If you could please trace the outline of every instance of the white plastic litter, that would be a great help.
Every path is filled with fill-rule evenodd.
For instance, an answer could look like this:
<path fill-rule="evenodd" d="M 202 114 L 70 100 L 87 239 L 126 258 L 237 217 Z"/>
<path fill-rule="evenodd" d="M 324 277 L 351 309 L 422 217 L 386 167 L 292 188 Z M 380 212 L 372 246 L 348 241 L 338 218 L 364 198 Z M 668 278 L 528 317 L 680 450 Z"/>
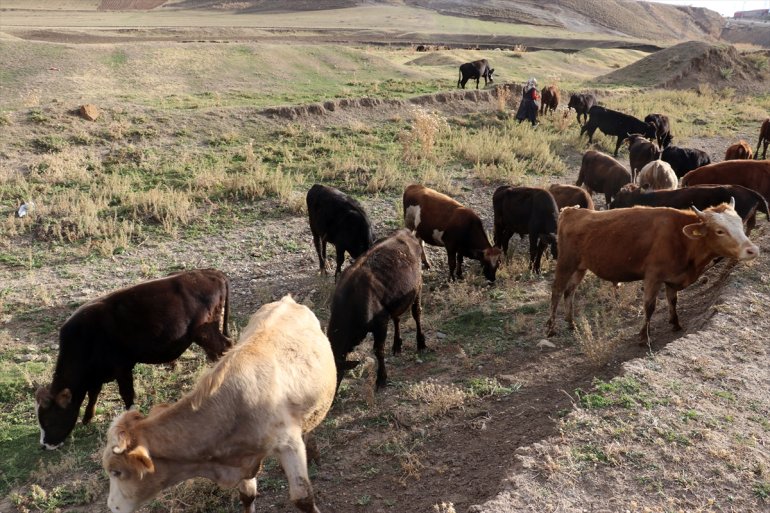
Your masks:
<path fill-rule="evenodd" d="M 32 211 L 35 207 L 35 203 L 30 201 L 30 202 L 23 203 L 19 208 L 17 212 L 17 216 L 20 218 L 23 217 Z"/>

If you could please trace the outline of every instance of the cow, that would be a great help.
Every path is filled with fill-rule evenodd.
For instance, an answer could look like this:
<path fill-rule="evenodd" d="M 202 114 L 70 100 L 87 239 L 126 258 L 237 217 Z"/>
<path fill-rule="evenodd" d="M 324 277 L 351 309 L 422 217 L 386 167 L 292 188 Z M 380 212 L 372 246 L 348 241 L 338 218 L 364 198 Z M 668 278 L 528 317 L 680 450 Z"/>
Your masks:
<path fill-rule="evenodd" d="M 711 163 L 709 155 L 700 149 L 684 148 L 671 145 L 664 149 L 661 155 L 661 159 L 669 163 L 678 178 L 682 177 L 688 172 L 699 167 L 707 165 Z"/>
<path fill-rule="evenodd" d="M 548 190 L 554 198 L 559 209 L 560 210 L 568 206 L 579 206 L 580 208 L 595 209 L 593 201 L 590 194 L 584 189 L 575 185 L 557 184 L 552 184 Z"/>
<path fill-rule="evenodd" d="M 755 152 L 755 159 L 759 160 L 759 155 L 760 145 L 764 144 L 763 145 L 763 153 L 762 158 L 763 160 L 767 158 L 766 154 L 768 146 L 770 143 L 770 118 L 767 118 L 762 124 L 760 128 L 759 138 L 757 148 Z"/>
<path fill-rule="evenodd" d="M 489 66 L 487 59 L 483 59 L 463 64 L 459 66 L 459 76 L 457 86 L 458 88 L 462 87 L 464 89 L 468 80 L 472 79 L 476 79 L 476 89 L 479 89 L 479 80 L 483 77 L 485 81 L 485 88 L 488 83 L 494 83 L 492 76 L 495 70 Z"/>
<path fill-rule="evenodd" d="M 149 501 L 164 489 L 194 477 L 205 477 L 224 487 L 238 486 L 244 513 L 254 513 L 258 476 L 264 458 L 276 456 L 286 474 L 290 497 L 296 508 L 306 513 L 318 513 L 307 468 L 304 435 L 309 434 L 325 417 L 333 401 L 335 390 L 335 369 L 332 351 L 315 314 L 286 295 L 282 300 L 264 305 L 251 318 L 235 347 L 231 350 L 175 404 L 155 406 L 147 416 L 132 410 L 119 415 L 110 426 L 102 456 L 102 464 L 109 477 L 108 506 L 113 513 L 131 513 Z"/>
<path fill-rule="evenodd" d="M 633 180 L 645 165 L 660 158 L 661 153 L 656 143 L 650 141 L 640 134 L 631 134 L 626 140 L 629 145 L 629 159 L 632 178 Z"/>
<path fill-rule="evenodd" d="M 650 114 L 645 117 L 644 122 L 650 124 L 655 127 L 656 133 L 656 138 L 659 148 L 665 148 L 669 146 L 672 140 L 672 136 L 670 132 L 670 122 L 668 116 L 661 114 L 653 113 L 655 114 Z"/>
<path fill-rule="evenodd" d="M 541 99 L 540 116 L 548 113 L 550 108 L 550 112 L 555 112 L 560 102 L 560 95 L 558 87 L 554 85 L 550 85 L 543 88 L 541 92 Z"/>
<path fill-rule="evenodd" d="M 704 184 L 740 185 L 759 192 L 770 204 L 770 161 L 751 161 L 739 160 L 737 161 L 725 161 L 704 166 L 689 172 L 681 180 L 681 187 L 687 187 Z"/>
<path fill-rule="evenodd" d="M 326 275 L 326 248 L 327 242 L 335 245 L 336 255 L 336 264 L 335 277 L 341 272 L 345 251 L 354 259 L 361 255 L 373 244 L 374 238 L 369 218 L 359 202 L 332 187 L 316 184 L 309 189 L 306 199 L 310 226 L 313 239 L 313 243 L 318 256 L 321 273 Z"/>
<path fill-rule="evenodd" d="M 387 379 L 384 357 L 384 345 L 387 334 L 388 321 L 392 319 L 394 326 L 394 339 L 392 350 L 394 355 L 400 354 L 402 345 L 400 333 L 400 317 L 410 308 L 416 324 L 417 351 L 422 353 L 426 348 L 425 339 L 421 326 L 421 306 L 420 302 L 422 279 L 420 264 L 422 249 L 419 241 L 409 230 L 401 229 L 391 236 L 379 241 L 344 271 L 334 292 L 327 332 L 334 356 L 337 372 L 337 388 L 341 382 L 345 370 L 355 367 L 360 362 L 347 360 L 347 355 L 371 332 L 374 340 L 373 348 L 378 362 L 376 384 L 378 388 L 386 385 Z"/>
<path fill-rule="evenodd" d="M 751 160 L 753 156 L 753 153 L 748 143 L 744 140 L 740 140 L 739 142 L 732 145 L 727 148 L 725 155 L 725 160 Z"/>
<path fill-rule="evenodd" d="M 756 223 L 756 211 L 762 212 L 770 219 L 770 214 L 768 210 L 768 203 L 762 195 L 755 191 L 738 185 L 698 185 L 681 189 L 654 191 L 644 191 L 636 185 L 628 184 L 622 188 L 610 205 L 610 209 L 626 208 L 634 206 L 667 207 L 682 209 L 687 209 L 694 206 L 701 210 L 724 203 L 729 203 L 732 197 L 735 202 L 735 210 L 746 225 L 746 234 L 750 234 Z"/>
<path fill-rule="evenodd" d="M 509 239 L 515 234 L 519 234 L 522 239 L 525 234 L 529 234 L 530 252 L 530 268 L 538 275 L 541 271 L 541 257 L 549 245 L 553 258 L 557 258 L 557 222 L 559 211 L 554 198 L 548 191 L 539 188 L 502 186 L 495 190 L 493 197 L 494 225 L 494 241 L 495 247 L 501 248 L 503 254 L 507 255 Z"/>
<path fill-rule="evenodd" d="M 589 210 L 569 208 L 562 211 L 559 221 L 558 245 L 560 253 L 552 289 L 551 314 L 547 324 L 547 336 L 555 334 L 555 317 L 560 298 L 564 296 L 567 322 L 573 326 L 573 301 L 575 289 L 589 270 L 601 279 L 615 283 L 643 280 L 645 321 L 639 334 L 642 344 L 649 344 L 649 324 L 660 288 L 665 284 L 670 316 L 669 320 L 675 332 L 681 328 L 676 310 L 677 292 L 694 283 L 716 256 L 748 261 L 758 256 L 759 248 L 744 235 L 741 219 L 734 210 L 734 201 L 701 211 L 694 207 L 690 211 L 667 208 L 636 207 L 598 212 Z"/>
<path fill-rule="evenodd" d="M 445 247 L 447 251 L 450 281 L 455 279 L 455 270 L 457 270 L 457 278 L 462 279 L 462 263 L 464 257 L 479 260 L 482 266 L 484 276 L 491 282 L 495 281 L 496 273 L 502 257 L 502 252 L 490 244 L 482 223 L 476 213 L 448 196 L 418 184 L 412 184 L 406 188 L 403 197 L 404 220 L 407 228 L 415 231 L 418 238 L 428 244 Z M 429 268 L 430 264 L 423 250 L 422 255 L 424 267 Z"/>
<path fill-rule="evenodd" d="M 644 122 L 632 116 L 596 105 L 589 110 L 589 117 L 587 122 L 581 129 L 580 136 L 588 132 L 590 144 L 597 128 L 607 135 L 617 137 L 616 145 L 613 156 L 617 157 L 618 151 L 623 140 L 632 134 L 639 134 L 651 140 L 656 139 L 656 131 L 654 126 Z"/>
<path fill-rule="evenodd" d="M 119 392 L 127 409 L 134 403 L 133 370 L 136 363 L 158 364 L 174 361 L 194 342 L 203 348 L 209 360 L 216 360 L 232 346 L 228 333 L 229 300 L 229 281 L 222 272 L 211 268 L 181 272 L 118 290 L 80 306 L 62 325 L 59 335 L 59 349 L 52 382 L 36 391 L 36 410 L 41 431 L 40 444 L 47 449 L 54 449 L 60 446 L 75 426 L 81 405 L 87 393 L 88 401 L 82 421 L 86 425 L 93 416 L 97 398 L 104 383 L 117 380 Z"/>
<path fill-rule="evenodd" d="M 606 205 L 608 206 L 621 187 L 628 183 L 632 182 L 631 173 L 617 161 L 608 155 L 599 152 L 594 150 L 587 150 L 583 156 L 578 178 L 575 185 L 578 186 L 584 185 L 590 194 L 596 192 L 605 194 Z"/>
<path fill-rule="evenodd" d="M 646 164 L 639 173 L 638 178 L 638 182 L 642 189 L 655 190 L 676 189 L 678 184 L 678 179 L 670 165 L 666 162 L 658 159 Z"/>
<path fill-rule="evenodd" d="M 574 109 L 576 112 L 578 124 L 581 124 L 580 117 L 583 116 L 583 123 L 587 122 L 589 110 L 597 103 L 596 97 L 592 94 L 588 93 L 573 93 L 570 97 L 568 108 Z"/>

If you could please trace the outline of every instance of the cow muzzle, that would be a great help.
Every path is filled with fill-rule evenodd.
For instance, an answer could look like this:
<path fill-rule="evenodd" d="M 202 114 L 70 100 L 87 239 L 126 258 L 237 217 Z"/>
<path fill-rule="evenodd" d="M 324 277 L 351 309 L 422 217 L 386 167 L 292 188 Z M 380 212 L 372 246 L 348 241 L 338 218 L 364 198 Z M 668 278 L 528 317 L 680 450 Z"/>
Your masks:
<path fill-rule="evenodd" d="M 760 251 L 757 245 L 747 240 L 747 243 L 743 244 L 740 249 L 738 259 L 742 261 L 745 260 L 751 260 L 759 256 Z"/>

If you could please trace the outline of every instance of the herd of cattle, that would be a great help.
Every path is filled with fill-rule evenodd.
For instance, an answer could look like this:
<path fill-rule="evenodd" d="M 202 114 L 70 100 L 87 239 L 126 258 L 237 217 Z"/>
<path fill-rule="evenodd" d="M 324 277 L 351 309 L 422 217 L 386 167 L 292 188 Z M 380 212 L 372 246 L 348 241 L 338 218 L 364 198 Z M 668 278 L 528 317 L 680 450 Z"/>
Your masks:
<path fill-rule="evenodd" d="M 376 386 L 386 385 L 385 346 L 389 321 L 394 323 L 393 355 L 401 353 L 400 317 L 410 311 L 416 323 L 416 350 L 427 349 L 421 322 L 422 268 L 431 267 L 422 243 L 446 248 L 449 279 L 463 278 L 463 258 L 479 261 L 486 280 L 494 282 L 513 234 L 528 235 L 530 268 L 538 274 L 547 248 L 556 262 L 547 332 L 555 334 L 558 302 L 564 297 L 567 323 L 572 323 L 574 291 L 588 270 L 613 284 L 643 280 L 645 320 L 639 338 L 649 344 L 649 325 L 659 290 L 665 285 L 672 329 L 681 329 L 676 309 L 678 291 L 692 284 L 717 257 L 745 260 L 757 257 L 760 249 L 748 239 L 758 211 L 770 216 L 770 161 L 735 160 L 713 163 L 702 151 L 672 146 L 669 121 L 664 115 L 652 114 L 643 121 L 597 105 L 593 95 L 572 95 L 569 104 L 584 121 L 581 131 L 592 137 L 596 129 L 618 138 L 614 154 L 625 140 L 629 145 L 630 170 L 611 156 L 593 150 L 585 151 L 576 185 L 555 183 L 548 188 L 501 186 L 492 195 L 493 245 L 478 214 L 450 197 L 419 184 L 408 185 L 403 194 L 404 228 L 377 241 L 367 214 L 359 202 L 336 189 L 316 183 L 306 194 L 309 223 L 322 274 L 327 272 L 326 244 L 336 246 L 335 286 L 326 335 L 312 311 L 289 298 L 262 306 L 251 318 L 235 346 L 229 336 L 229 280 L 222 272 L 211 269 L 185 271 L 116 291 L 82 305 L 63 323 L 52 383 L 37 390 L 35 403 L 43 448 L 54 449 L 61 445 L 75 427 L 82 403 L 88 398 L 82 422 L 90 422 L 102 384 L 115 380 L 127 410 L 110 425 L 102 462 L 110 477 L 109 507 L 113 512 L 130 513 L 169 486 L 195 476 L 208 477 L 223 486 L 238 486 L 245 512 L 255 511 L 256 476 L 265 457 L 276 455 L 288 477 L 290 498 L 301 512 L 317 512 L 308 475 L 304 437 L 326 416 L 346 370 L 358 365 L 347 357 L 371 332 L 377 364 Z M 217 364 L 178 403 L 155 406 L 146 416 L 134 410 L 133 367 L 138 363 L 159 364 L 177 359 L 194 342 Z M 470 78 L 492 78 L 487 62 L 461 71 L 461 86 Z M 762 124 L 760 138 L 766 153 L 770 132 L 770 118 Z M 596 210 L 591 194 L 604 194 L 606 210 Z M 730 148 L 727 156 L 752 157 L 749 151 Z M 549 90 L 549 101 L 549 107 L 558 106 L 558 91 Z M 354 260 L 343 272 L 346 252 Z"/>

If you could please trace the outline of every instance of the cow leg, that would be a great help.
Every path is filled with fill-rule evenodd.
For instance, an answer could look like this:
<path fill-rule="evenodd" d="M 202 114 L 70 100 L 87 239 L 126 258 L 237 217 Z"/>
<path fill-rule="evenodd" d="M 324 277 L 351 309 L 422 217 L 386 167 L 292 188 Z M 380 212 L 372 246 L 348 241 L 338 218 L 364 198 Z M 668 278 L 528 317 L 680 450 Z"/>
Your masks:
<path fill-rule="evenodd" d="M 344 248 L 340 245 L 335 245 L 336 255 L 336 263 L 335 278 L 340 274 L 342 265 L 343 265 L 345 257 L 345 252 Z"/>
<path fill-rule="evenodd" d="M 574 321 L 574 294 L 577 287 L 584 277 L 587 271 L 585 270 L 576 270 L 567 282 L 564 292 L 566 315 L 566 320 L 570 329 L 574 329 L 575 326 Z"/>
<path fill-rule="evenodd" d="M 564 259 L 557 264 L 556 273 L 552 287 L 551 308 L 551 315 L 546 325 L 547 329 L 547 336 L 551 336 L 555 334 L 555 320 L 558 307 L 562 294 L 566 295 L 566 290 L 568 285 L 572 280 L 573 276 L 578 272 L 576 269 L 569 269 L 566 263 L 566 259 Z M 564 270 L 566 267 L 568 270 Z"/>
<path fill-rule="evenodd" d="M 84 415 L 82 420 L 83 424 L 88 424 L 94 415 L 94 411 L 97 398 L 102 388 L 102 383 L 98 383 L 90 388 L 87 392 L 88 398 L 88 402 L 85 410 Z"/>
<path fill-rule="evenodd" d="M 321 247 L 321 238 L 315 233 L 313 233 L 313 242 L 319 261 L 319 268 L 322 273 L 325 273 L 326 270 L 325 261 L 323 257 L 323 253 Z"/>
<path fill-rule="evenodd" d="M 238 485 L 239 492 L 239 496 L 243 506 L 243 513 L 256 513 L 255 504 L 255 500 L 258 495 L 257 482 L 256 476 L 252 478 L 241 480 Z"/>
<path fill-rule="evenodd" d="M 676 308 L 677 306 L 677 290 L 670 286 L 666 284 L 666 295 L 668 303 L 669 309 L 669 323 L 672 324 L 672 331 L 681 331 L 682 329 L 679 320 Z"/>
<path fill-rule="evenodd" d="M 614 157 L 617 157 L 618 155 L 619 147 L 620 147 L 622 143 L 623 137 L 619 136 L 618 137 L 615 150 L 614 153 Z"/>
<path fill-rule="evenodd" d="M 455 279 L 456 253 L 447 249 L 447 254 L 449 271 L 450 281 L 452 281 Z"/>
<path fill-rule="evenodd" d="M 421 295 L 418 290 L 411 308 L 414 321 L 415 319 L 416 327 L 416 332 L 417 348 L 418 352 L 423 352 L 426 348 L 425 337 L 422 331 L 421 322 L 421 314 L 422 310 L 421 305 Z"/>
<path fill-rule="evenodd" d="M 540 274 L 541 270 L 541 258 L 543 253 L 545 249 L 545 245 L 541 242 L 537 236 L 530 234 L 529 238 L 530 246 L 530 269 L 534 271 L 536 274 Z"/>
<path fill-rule="evenodd" d="M 294 433 L 290 434 L 288 439 L 278 448 L 278 457 L 288 481 L 290 498 L 296 508 L 305 513 L 320 513 L 314 502 L 312 486 L 308 476 L 306 456 L 306 449 L 298 426 Z"/>
<path fill-rule="evenodd" d="M 420 238 L 421 254 L 421 258 L 424 270 L 425 269 L 430 269 L 431 265 L 428 259 L 427 254 L 425 251 L 424 241 Z"/>
<path fill-rule="evenodd" d="M 125 367 L 117 369 L 116 376 L 117 384 L 118 382 L 119 393 L 124 402 L 126 409 L 129 409 L 134 403 L 134 392 L 132 370 L 133 372 L 133 364 L 129 367 Z"/>
<path fill-rule="evenodd" d="M 478 91 L 479 87 L 480 77 L 477 77 L 476 80 L 476 88 Z"/>
<path fill-rule="evenodd" d="M 393 356 L 400 354 L 402 349 L 402 340 L 400 332 L 400 316 L 391 316 L 394 326 L 394 337 L 392 349 Z"/>
<path fill-rule="evenodd" d="M 649 345 L 649 330 L 650 320 L 654 312 L 656 304 L 657 296 L 661 286 L 660 282 L 649 280 L 645 280 L 643 285 L 644 291 L 645 322 L 639 334 L 641 346 Z"/>
<path fill-rule="evenodd" d="M 462 280 L 463 278 L 463 267 L 462 269 L 463 261 L 463 255 L 459 252 L 458 251 L 456 255 L 457 269 L 457 275 L 458 279 Z"/>
<path fill-rule="evenodd" d="M 217 361 L 226 351 L 232 347 L 233 343 L 230 339 L 224 336 L 220 330 L 218 319 L 217 321 L 203 324 L 194 329 L 191 334 L 192 338 L 205 352 L 209 361 Z"/>
<path fill-rule="evenodd" d="M 385 366 L 384 350 L 384 346 L 387 335 L 387 317 L 382 321 L 374 321 L 377 323 L 372 331 L 374 341 L 373 348 L 378 365 L 376 383 L 377 388 L 380 388 L 386 385 L 387 381 L 387 374 Z"/>

